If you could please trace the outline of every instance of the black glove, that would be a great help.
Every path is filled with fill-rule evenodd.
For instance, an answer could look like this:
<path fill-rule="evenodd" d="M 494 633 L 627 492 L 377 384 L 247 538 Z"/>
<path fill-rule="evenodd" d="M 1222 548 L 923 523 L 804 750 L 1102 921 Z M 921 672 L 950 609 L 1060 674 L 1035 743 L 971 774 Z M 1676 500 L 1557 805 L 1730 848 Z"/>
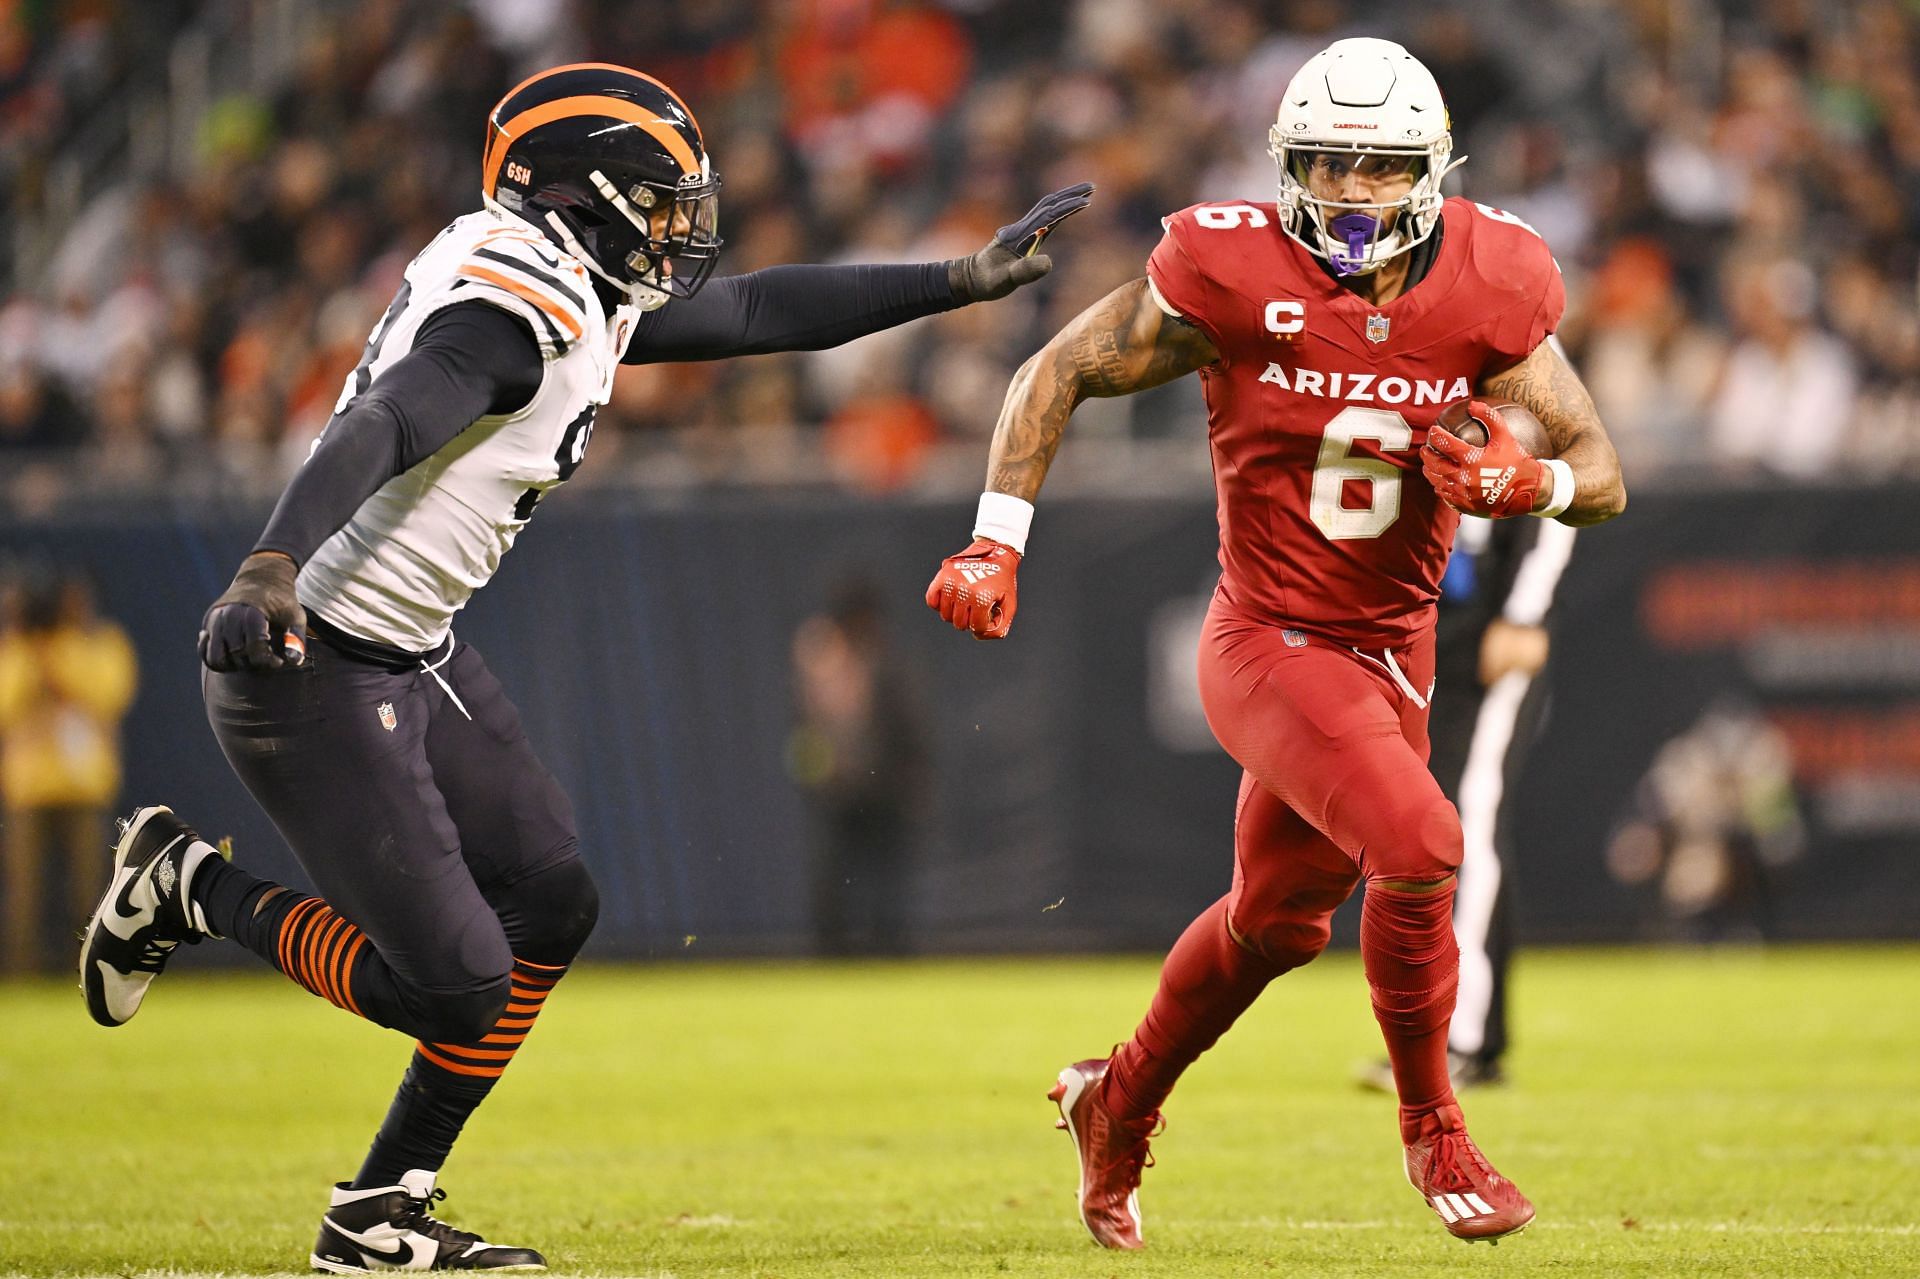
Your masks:
<path fill-rule="evenodd" d="M 303 659 L 307 617 L 295 594 L 296 566 L 289 557 L 276 552 L 255 552 L 246 558 L 227 591 L 212 604 L 203 621 L 197 645 L 202 662 L 216 672 L 243 670 L 266 671 L 299 664 Z"/>
<path fill-rule="evenodd" d="M 1094 187 L 1092 183 L 1080 183 L 1045 196 L 1020 221 L 1001 227 L 986 247 L 970 257 L 955 259 L 948 263 L 950 285 L 956 297 L 966 303 L 997 299 L 1048 274 L 1052 266 L 1050 257 L 1033 255 L 1047 235 L 1066 218 L 1088 206 Z"/>

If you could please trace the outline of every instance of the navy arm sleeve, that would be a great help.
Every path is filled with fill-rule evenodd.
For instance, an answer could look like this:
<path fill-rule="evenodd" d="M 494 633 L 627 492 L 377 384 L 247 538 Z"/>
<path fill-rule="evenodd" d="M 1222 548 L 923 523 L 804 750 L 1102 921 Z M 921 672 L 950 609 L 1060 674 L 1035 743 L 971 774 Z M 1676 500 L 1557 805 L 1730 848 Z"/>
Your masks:
<path fill-rule="evenodd" d="M 483 415 L 516 411 L 531 401 L 545 372 L 534 336 L 524 322 L 496 306 L 466 301 L 438 311 L 422 325 L 411 350 L 378 377 L 369 389 L 329 423 L 317 447 L 284 491 L 254 551 L 280 551 L 302 565 L 381 486 L 439 450 Z"/>
<path fill-rule="evenodd" d="M 622 362 L 628 364 L 706 360 L 783 351 L 824 349 L 921 317 L 955 309 L 964 303 L 953 294 L 947 262 L 895 265 L 792 265 L 712 280 L 691 299 L 679 299 L 642 317 Z"/>

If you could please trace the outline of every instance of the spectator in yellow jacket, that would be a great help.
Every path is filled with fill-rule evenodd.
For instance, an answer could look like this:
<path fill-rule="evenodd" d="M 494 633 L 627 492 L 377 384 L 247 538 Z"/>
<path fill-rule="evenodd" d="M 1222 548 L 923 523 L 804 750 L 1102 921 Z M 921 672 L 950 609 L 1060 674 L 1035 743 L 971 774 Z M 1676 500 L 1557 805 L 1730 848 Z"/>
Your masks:
<path fill-rule="evenodd" d="M 138 670 L 132 645 L 121 627 L 95 616 L 90 586 L 78 575 L 23 583 L 9 591 L 0 623 L 0 801 L 5 825 L 0 839 L 0 970 L 22 973 L 54 959 L 65 963 L 64 940 L 92 908 L 108 864 L 100 851 L 109 844 L 107 818 L 121 785 L 119 724 L 134 695 Z M 47 872 L 52 865 L 65 884 L 61 926 L 45 936 Z"/>

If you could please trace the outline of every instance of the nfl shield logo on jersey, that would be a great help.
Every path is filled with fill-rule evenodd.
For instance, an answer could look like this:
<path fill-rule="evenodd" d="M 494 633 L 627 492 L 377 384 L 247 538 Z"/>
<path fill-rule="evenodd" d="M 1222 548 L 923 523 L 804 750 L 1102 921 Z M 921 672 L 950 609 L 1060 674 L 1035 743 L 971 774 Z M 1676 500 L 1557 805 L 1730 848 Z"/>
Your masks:
<path fill-rule="evenodd" d="M 377 708 L 378 719 L 383 728 L 390 733 L 396 730 L 397 723 L 396 710 L 390 702 L 383 702 Z"/>
<path fill-rule="evenodd" d="M 1365 330 L 1365 334 L 1368 340 L 1375 343 L 1384 343 L 1389 336 L 1390 318 L 1382 314 L 1372 314 L 1367 317 Z"/>

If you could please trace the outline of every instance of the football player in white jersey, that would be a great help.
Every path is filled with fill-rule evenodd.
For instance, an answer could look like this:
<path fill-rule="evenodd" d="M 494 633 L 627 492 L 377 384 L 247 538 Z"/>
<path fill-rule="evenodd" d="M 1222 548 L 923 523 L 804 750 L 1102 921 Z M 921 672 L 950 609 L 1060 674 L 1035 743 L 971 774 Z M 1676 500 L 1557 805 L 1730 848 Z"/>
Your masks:
<path fill-rule="evenodd" d="M 322 1271 L 541 1268 L 538 1251 L 492 1244 L 433 1218 L 436 1176 L 463 1124 L 513 1057 L 596 921 L 597 892 L 580 858 L 570 802 L 532 751 L 515 710 L 475 649 L 452 636 L 451 618 L 490 577 L 544 496 L 579 466 L 619 365 L 827 347 L 925 315 L 1004 296 L 1051 269 L 1038 243 L 1091 196 L 1085 184 L 1050 195 L 976 254 L 948 262 L 877 266 L 792 266 L 709 280 L 721 247 L 716 218 L 719 184 L 694 115 L 667 86 L 627 67 L 582 63 L 550 69 L 515 87 L 492 111 L 483 160 L 485 208 L 457 219 L 413 260 L 310 458 L 288 486 L 254 551 L 207 614 L 199 642 L 209 720 L 231 765 L 290 844 L 321 895 L 293 891 L 233 867 L 164 806 L 136 810 L 116 846 L 113 882 L 84 935 L 80 974 L 90 1014 L 104 1026 L 127 1022 L 176 945 L 217 936 L 242 943 L 313 994 L 417 1041 L 407 1073 L 358 1175 L 335 1186 L 310 1261 Z"/>

